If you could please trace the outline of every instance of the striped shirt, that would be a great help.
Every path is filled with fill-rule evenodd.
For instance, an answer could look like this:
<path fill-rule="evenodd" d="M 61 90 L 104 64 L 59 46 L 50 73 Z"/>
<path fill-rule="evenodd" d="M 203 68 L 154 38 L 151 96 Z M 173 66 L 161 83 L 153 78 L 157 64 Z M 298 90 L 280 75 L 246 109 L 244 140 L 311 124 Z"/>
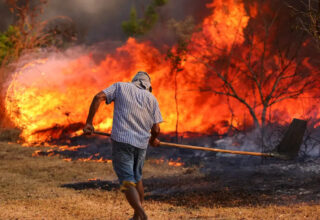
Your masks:
<path fill-rule="evenodd" d="M 163 121 L 157 100 L 149 91 L 139 88 L 132 83 L 128 83 L 118 82 L 103 90 L 107 98 L 105 103 L 110 104 L 113 100 L 114 104 L 114 112 L 112 129 L 111 138 L 116 141 L 129 144 L 142 149 L 146 149 L 151 135 L 150 132 L 152 125 Z"/>

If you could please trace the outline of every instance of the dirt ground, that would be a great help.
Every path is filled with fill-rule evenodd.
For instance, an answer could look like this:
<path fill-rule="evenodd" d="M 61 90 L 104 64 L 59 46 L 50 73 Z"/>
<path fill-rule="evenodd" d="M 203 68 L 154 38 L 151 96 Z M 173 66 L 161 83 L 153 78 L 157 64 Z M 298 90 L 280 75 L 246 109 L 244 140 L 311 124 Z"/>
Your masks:
<path fill-rule="evenodd" d="M 144 180 L 146 192 L 146 199 L 144 206 L 150 219 L 274 219 L 320 219 L 320 190 L 319 161 L 306 161 L 282 162 L 276 161 L 256 162 L 244 163 L 248 159 L 238 158 L 226 158 L 214 156 L 205 158 L 198 163 L 188 163 L 182 167 L 172 167 L 165 163 L 157 164 L 149 156 L 144 169 Z M 65 162 L 61 156 L 46 157 L 32 157 L 33 152 L 40 149 L 35 147 L 23 147 L 18 144 L 9 144 L 5 142 L 0 142 L 0 219 L 129 219 L 133 213 L 119 189 L 110 163 L 85 162 L 77 161 Z"/>

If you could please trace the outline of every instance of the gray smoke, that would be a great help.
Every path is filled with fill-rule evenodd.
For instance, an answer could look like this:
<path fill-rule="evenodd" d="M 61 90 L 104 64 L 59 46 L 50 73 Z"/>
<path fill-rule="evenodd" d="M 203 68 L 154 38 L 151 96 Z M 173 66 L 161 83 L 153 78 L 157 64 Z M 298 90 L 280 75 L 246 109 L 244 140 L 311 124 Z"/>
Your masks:
<path fill-rule="evenodd" d="M 65 16 L 70 18 L 73 22 L 78 33 L 79 43 L 91 44 L 106 40 L 125 41 L 127 37 L 122 30 L 121 23 L 125 20 L 129 19 L 130 10 L 133 5 L 135 5 L 138 11 L 139 16 L 141 16 L 143 10 L 152 0 L 137 0 L 133 1 L 123 0 L 89 0 L 49 0 L 42 16 L 43 19 L 52 19 L 59 16 Z M 182 20 L 189 16 L 193 16 L 196 22 L 200 22 L 211 11 L 206 9 L 206 4 L 213 1 L 211 0 L 200 1 L 188 0 L 170 0 L 167 4 L 158 10 L 160 19 L 154 30 L 154 34 L 150 33 L 145 37 L 152 40 L 156 39 L 158 41 L 162 38 L 166 38 L 167 26 L 167 21 L 170 19 Z M 0 22 L 0 31 L 4 31 L 13 21 L 13 17 L 4 1 L 6 0 L 0 0 L 0 13 L 1 17 Z M 162 39 L 162 43 L 166 43 L 166 39 Z M 161 37 L 158 33 L 162 33 Z"/>
<path fill-rule="evenodd" d="M 0 0 L 0 30 L 1 32 L 7 29 L 8 25 L 12 24 L 13 22 L 13 17 L 9 10 L 9 7 L 5 4 L 5 0 Z"/>
<path fill-rule="evenodd" d="M 44 15 L 44 19 L 48 19 L 60 16 L 66 16 L 71 18 L 75 25 L 81 41 L 87 43 L 91 43 L 108 39 L 111 40 L 122 40 L 126 38 L 122 31 L 120 23 L 128 17 L 132 5 L 132 1 L 122 0 L 89 0 L 91 1 L 83 0 L 67 0 L 69 1 L 57 0 L 53 1 L 49 1 Z"/>

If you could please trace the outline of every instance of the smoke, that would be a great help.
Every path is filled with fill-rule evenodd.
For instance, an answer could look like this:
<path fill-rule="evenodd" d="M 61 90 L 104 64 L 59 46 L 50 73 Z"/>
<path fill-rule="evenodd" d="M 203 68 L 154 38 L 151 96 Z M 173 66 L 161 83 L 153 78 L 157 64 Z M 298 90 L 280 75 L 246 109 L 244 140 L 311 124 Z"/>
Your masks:
<path fill-rule="evenodd" d="M 9 25 L 13 23 L 13 17 L 9 10 L 9 7 L 5 4 L 5 0 L 0 0 L 0 17 L 1 15 L 0 24 L 0 31 L 5 31 Z"/>
<path fill-rule="evenodd" d="M 48 19 L 60 16 L 66 16 L 71 18 L 75 24 L 81 42 L 88 43 L 89 44 L 107 39 L 112 40 L 124 40 L 126 37 L 122 31 L 120 23 L 128 17 L 132 4 L 125 0 L 108 0 L 110 1 L 98 0 L 87 1 L 85 0 L 72 0 L 68 1 L 56 0 L 54 1 L 49 1 L 44 13 L 43 18 Z"/>
<path fill-rule="evenodd" d="M 65 16 L 70 18 L 73 22 L 77 30 L 79 43 L 92 44 L 106 40 L 125 41 L 127 37 L 123 32 L 121 25 L 123 21 L 128 20 L 130 15 L 130 10 L 132 6 L 136 7 L 139 16 L 142 16 L 144 10 L 151 1 L 144 1 L 110 0 L 106 1 L 102 0 L 93 0 L 89 1 L 85 0 L 70 0 L 66 1 L 62 0 L 48 0 L 41 18 L 46 20 L 50 20 L 60 16 Z M 212 1 L 210 0 L 201 1 L 185 0 L 169 0 L 166 5 L 158 9 L 159 17 L 159 21 L 154 30 L 145 37 L 150 40 L 159 41 L 160 38 L 164 42 L 170 41 L 169 36 L 164 32 L 168 32 L 167 21 L 171 19 L 182 20 L 189 16 L 193 16 L 196 22 L 201 22 L 204 17 L 211 11 L 206 8 L 206 4 Z M 2 18 L 0 21 L 0 31 L 3 31 L 7 29 L 8 25 L 12 24 L 14 20 L 4 0 L 0 0 L 0 13 Z M 159 37 L 160 33 L 164 38 Z"/>
<path fill-rule="evenodd" d="M 80 41 L 91 44 L 98 41 L 109 40 L 120 40 L 124 41 L 127 38 L 121 27 L 122 22 L 129 19 L 130 10 L 134 5 L 136 8 L 139 16 L 142 16 L 144 8 L 152 1 L 138 1 L 116 0 L 111 0 L 107 1 L 101 0 L 94 0 L 90 1 L 82 0 L 72 0 L 68 1 L 56 0 L 54 1 L 49 1 L 44 18 L 46 19 L 61 15 L 70 17 L 74 21 L 81 37 Z M 195 17 L 196 21 L 200 22 L 209 12 L 206 7 L 206 3 L 211 2 L 209 0 L 198 2 L 200 1 L 184 0 L 173 0 L 175 1 L 170 1 L 163 7 L 158 10 L 159 15 L 159 22 L 151 33 L 148 34 L 147 38 L 158 41 L 159 39 L 159 33 L 163 33 L 168 31 L 167 26 L 167 20 L 172 19 L 183 20 L 186 16 L 190 15 Z M 156 34 L 156 38 L 152 37 Z"/>

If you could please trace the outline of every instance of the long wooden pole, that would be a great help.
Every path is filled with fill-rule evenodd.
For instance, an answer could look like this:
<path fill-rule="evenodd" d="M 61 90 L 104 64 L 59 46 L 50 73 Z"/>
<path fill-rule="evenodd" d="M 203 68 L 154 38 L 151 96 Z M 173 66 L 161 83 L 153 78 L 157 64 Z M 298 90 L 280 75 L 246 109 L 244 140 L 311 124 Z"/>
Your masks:
<path fill-rule="evenodd" d="M 217 152 L 224 153 L 237 154 L 246 155 L 259 156 L 270 157 L 274 157 L 275 155 L 271 153 L 250 152 L 246 151 L 242 151 L 228 150 L 212 148 L 196 146 L 189 145 L 177 144 L 165 142 L 160 142 L 160 146 L 168 147 L 172 147 L 188 149 L 199 150 Z"/>
<path fill-rule="evenodd" d="M 250 152 L 246 151 L 242 151 L 228 150 L 212 148 L 196 146 L 189 145 L 177 144 L 166 142 L 160 142 L 160 146 L 165 147 L 172 147 L 188 149 L 199 150 L 216 152 L 225 153 L 235 154 L 246 155 L 256 156 L 273 157 L 277 157 L 277 154 L 271 153 Z M 95 134 L 107 136 L 111 136 L 109 135 L 111 134 L 98 131 L 94 131 L 93 133 Z"/>

